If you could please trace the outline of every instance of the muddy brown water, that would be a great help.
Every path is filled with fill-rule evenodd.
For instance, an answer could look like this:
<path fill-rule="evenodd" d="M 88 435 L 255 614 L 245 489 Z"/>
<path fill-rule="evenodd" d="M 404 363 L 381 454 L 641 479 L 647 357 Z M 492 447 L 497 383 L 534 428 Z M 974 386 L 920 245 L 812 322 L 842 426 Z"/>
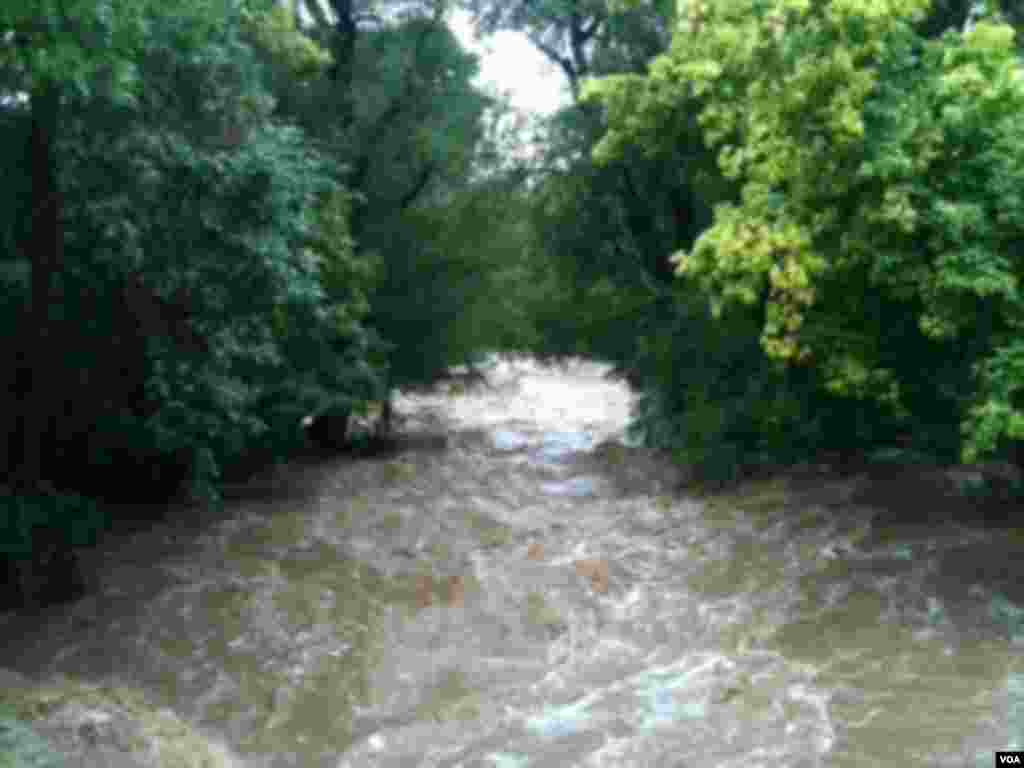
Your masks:
<path fill-rule="evenodd" d="M 232 749 L 246 766 L 534 768 L 588 766 L 688 768 L 938 766 L 992 766 L 994 749 L 1024 748 L 1024 535 L 1012 528 L 987 526 L 909 470 L 876 482 L 867 476 L 778 475 L 714 497 L 672 493 L 680 475 L 624 438 L 632 396 L 624 385 L 604 378 L 608 368 L 582 360 L 557 369 L 506 359 L 490 372 L 490 387 L 400 397 L 396 405 L 414 445 L 395 458 L 310 464 L 263 478 L 217 517 L 192 509 L 156 529 L 108 537 L 93 558 L 98 593 L 35 619 L 7 616 L 0 624 L 0 665 L 37 680 L 56 678 L 134 686 Z"/>

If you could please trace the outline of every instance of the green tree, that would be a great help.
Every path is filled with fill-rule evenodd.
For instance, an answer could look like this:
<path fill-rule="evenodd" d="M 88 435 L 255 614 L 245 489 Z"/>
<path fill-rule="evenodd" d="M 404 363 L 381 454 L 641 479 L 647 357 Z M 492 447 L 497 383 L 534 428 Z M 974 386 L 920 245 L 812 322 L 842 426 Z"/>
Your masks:
<path fill-rule="evenodd" d="M 15 578 L 4 581 L 30 603 L 38 592 L 37 560 L 29 553 L 47 529 L 56 529 L 58 550 L 88 542 L 105 520 L 96 506 L 75 495 L 57 495 L 50 480 L 64 461 L 57 436 L 61 428 L 58 416 L 68 386 L 62 360 L 75 349 L 61 299 L 72 283 L 66 261 L 65 169 L 61 166 L 59 146 L 69 100 L 99 94 L 118 107 L 131 105 L 139 90 L 134 63 L 146 37 L 145 18 L 153 4 L 141 1 L 112 5 L 69 1 L 17 0 L 0 8 L 0 70 L 6 137 L 15 141 L 5 148 L 20 160 L 11 167 L 12 188 L 24 192 L 23 202 L 11 208 L 22 220 L 6 223 L 3 259 L 4 286 L 3 319 L 8 322 L 4 346 L 7 360 L 4 411 L 18 416 L 4 420 L 7 461 L 17 493 L 4 495 L 0 511 L 0 550 L 16 559 Z M 201 39 L 219 21 L 215 8 L 185 1 L 169 9 L 188 21 L 193 39 Z M 188 336 L 187 324 L 163 307 L 153 295 L 142 290 L 132 293 L 158 322 Z M 75 582 L 73 567 L 60 575 Z"/>
<path fill-rule="evenodd" d="M 31 122 L 25 152 L 31 180 L 30 229 L 20 247 L 31 265 L 31 336 L 24 348 L 28 382 L 22 408 L 24 416 L 20 484 L 30 488 L 40 487 L 44 474 L 44 436 L 52 427 L 53 386 L 58 377 L 55 362 L 65 347 L 56 334 L 52 317 L 56 282 L 63 268 L 63 208 L 54 148 L 63 102 L 70 92 L 87 94 L 96 89 L 106 90 L 114 100 L 132 99 L 136 92 L 137 80 L 133 63 L 145 36 L 144 18 L 152 5 L 144 0 L 112 5 L 81 2 L 56 3 L 45 0 L 16 0 L 0 9 L 0 31 L 8 42 L 0 53 L 0 66 L 7 70 L 15 83 L 27 93 Z M 191 34 L 200 39 L 219 19 L 202 3 L 181 1 L 171 11 L 191 21 Z"/>
<path fill-rule="evenodd" d="M 668 257 L 678 247 L 691 243 L 710 220 L 710 204 L 719 193 L 709 182 L 716 171 L 712 155 L 704 149 L 694 115 L 679 110 L 670 123 L 674 145 L 667 140 L 661 155 L 636 150 L 604 166 L 594 163 L 590 152 L 606 129 L 604 115 L 591 104 L 576 104 L 560 111 L 546 122 L 544 147 L 535 171 L 530 254 L 545 292 L 536 299 L 537 326 L 547 331 L 541 354 L 584 354 L 615 362 L 637 384 L 648 372 L 638 338 L 659 332 L 666 322 L 673 268 Z M 568 54 L 575 24 L 595 29 L 587 45 L 576 51 L 571 80 L 577 71 L 598 74 L 645 71 L 649 59 L 667 48 L 672 15 L 667 3 L 644 3 L 628 10 L 595 2 L 585 6 L 569 2 L 546 5 L 544 14 L 534 14 L 531 9 L 475 3 L 483 28 L 522 28 L 532 40 L 562 40 L 560 51 Z"/>
<path fill-rule="evenodd" d="M 587 94 L 600 99 L 609 111 L 611 129 L 596 150 L 598 158 L 616 158 L 631 145 L 658 147 L 667 104 L 696 107 L 705 140 L 717 150 L 720 170 L 742 188 L 738 199 L 716 207 L 714 223 L 692 247 L 677 254 L 678 271 L 708 291 L 716 317 L 735 305 L 763 306 L 760 341 L 769 358 L 814 371 L 826 393 L 876 403 L 892 422 L 921 426 L 935 419 L 963 423 L 965 460 L 995 449 L 1002 438 L 1022 439 L 1019 327 L 1023 318 L 1017 287 L 1022 267 L 1014 246 L 1020 235 L 1018 192 L 1021 180 L 1021 75 L 1010 28 L 994 20 L 981 21 L 969 32 L 950 31 L 938 40 L 926 40 L 915 29 L 927 10 L 926 2 L 851 2 L 820 4 L 791 0 L 766 3 L 733 0 L 690 5 L 669 52 L 653 63 L 648 77 L 618 76 L 588 85 Z"/>
<path fill-rule="evenodd" d="M 504 108 L 470 84 L 477 71 L 475 57 L 463 51 L 443 22 L 444 2 L 362 4 L 337 2 L 331 6 L 335 19 L 328 19 L 310 4 L 311 23 L 295 29 L 332 53 L 333 63 L 321 74 L 301 83 L 287 71 L 274 91 L 279 96 L 276 114 L 301 124 L 312 144 L 345 168 L 339 178 L 351 191 L 349 232 L 356 261 L 375 265 L 368 323 L 379 343 L 372 357 L 386 380 L 379 394 L 387 403 L 391 387 L 428 384 L 447 367 L 484 344 L 483 328 L 507 335 L 515 323 L 508 290 L 502 302 L 489 302 L 493 319 L 485 323 L 467 309 L 489 305 L 480 299 L 496 295 L 490 286 L 510 281 L 511 270 L 495 265 L 494 253 L 509 254 L 509 246 L 481 235 L 502 218 L 481 201 L 489 188 L 496 199 L 509 199 L 505 192 L 495 193 L 512 176 L 495 162 L 496 120 Z M 488 215 L 475 220 L 462 212 L 471 209 Z M 274 30 L 290 27 L 282 21 Z"/>
<path fill-rule="evenodd" d="M 108 11 L 66 3 L 48 26 L 34 16 L 45 4 L 0 13 L 4 38 L 0 119 L 9 204 L 0 215 L 0 309 L 5 357 L 26 362 L 3 369 L 5 460 L 25 492 L 4 499 L 0 523 L 2 550 L 22 557 L 34 545 L 36 529 L 57 525 L 77 544 L 99 525 L 96 506 L 77 496 L 32 493 L 47 485 L 103 497 L 129 472 L 138 484 L 169 487 L 188 483 L 192 492 L 214 500 L 219 472 L 254 451 L 265 458 L 284 455 L 301 441 L 300 417 L 331 402 L 364 403 L 381 388 L 370 363 L 372 336 L 363 324 L 374 265 L 356 257 L 349 231 L 351 196 L 337 180 L 343 171 L 280 112 L 266 86 L 287 72 L 298 89 L 329 64 L 329 58 L 272 13 L 201 3 L 195 8 L 134 5 L 115 21 L 126 28 L 102 37 L 114 21 Z M 23 332 L 40 318 L 49 347 Z M 31 569 L 17 568 L 23 594 L 33 593 Z M 97 54 L 89 47 L 94 41 L 118 44 Z M 32 88 L 44 89 L 54 100 L 41 103 Z M 37 162 L 23 164 L 25 146 Z M 21 413 L 21 424 L 5 417 Z"/>
<path fill-rule="evenodd" d="M 371 325 L 392 347 L 389 357 L 390 386 L 400 387 L 430 384 L 449 366 L 463 361 L 487 342 L 483 331 L 506 322 L 497 319 L 506 301 L 495 302 L 495 286 L 507 277 L 507 270 L 496 257 L 509 258 L 509 247 L 494 238 L 501 215 L 495 203 L 508 199 L 505 174 L 481 174 L 489 160 L 487 110 L 498 105 L 470 83 L 478 70 L 475 57 L 463 51 L 448 28 L 439 21 L 420 18 L 367 37 L 374 54 L 360 71 L 358 126 L 375 130 L 363 157 L 371 182 L 362 190 L 368 202 L 361 245 L 381 254 L 382 275 L 371 300 Z M 493 321 L 481 323 L 480 312 L 489 305 Z"/>
<path fill-rule="evenodd" d="M 258 32 L 252 17 L 229 13 L 199 41 L 186 18 L 152 13 L 132 66 L 142 85 L 130 101 L 108 90 L 67 93 L 53 152 L 60 170 L 65 259 L 55 309 L 65 342 L 55 381 L 77 381 L 77 388 L 52 387 L 50 408 L 66 415 L 51 430 L 51 446 L 88 464 L 136 455 L 143 466 L 161 466 L 160 455 L 196 469 L 199 484 L 209 486 L 221 466 L 256 445 L 279 453 L 300 439 L 299 419 L 330 399 L 365 400 L 378 387 L 367 365 L 369 336 L 361 326 L 372 269 L 353 257 L 348 228 L 349 196 L 334 181 L 340 170 L 310 148 L 304 135 L 273 115 L 274 101 L 263 88 L 263 71 L 241 34 Z M 31 121 L 26 107 L 23 116 L 12 110 L 12 127 Z"/>

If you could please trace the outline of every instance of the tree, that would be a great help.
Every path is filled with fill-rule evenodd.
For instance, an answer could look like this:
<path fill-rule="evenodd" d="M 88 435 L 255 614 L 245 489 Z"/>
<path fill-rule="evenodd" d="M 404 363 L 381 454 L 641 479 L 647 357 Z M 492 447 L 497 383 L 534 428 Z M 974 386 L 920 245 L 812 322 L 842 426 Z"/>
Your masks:
<path fill-rule="evenodd" d="M 658 147 L 666 110 L 686 103 L 699 110 L 703 136 L 717 151 L 721 171 L 741 187 L 739 199 L 716 207 L 714 223 L 693 246 L 674 257 L 680 274 L 706 289 L 718 317 L 735 305 L 764 306 L 761 339 L 766 355 L 791 367 L 810 367 L 827 393 L 878 403 L 894 422 L 922 424 L 943 414 L 962 421 L 965 460 L 995 449 L 1002 439 L 1024 439 L 1019 333 L 1024 316 L 1017 287 L 1022 266 L 1014 246 L 1022 233 L 1017 190 L 1022 180 L 1021 119 L 1024 91 L 1011 28 L 995 20 L 981 20 L 968 32 L 951 31 L 938 40 L 925 39 L 914 27 L 925 18 L 926 2 L 817 4 L 793 0 L 765 3 L 733 1 L 690 5 L 669 52 L 652 64 L 648 77 L 618 76 L 591 84 L 585 92 L 608 108 L 611 128 L 596 150 L 598 158 L 615 158 L 631 145 Z M 921 382 L 922 370 L 932 379 L 929 393 Z M 971 376 L 970 395 L 965 395 L 964 375 Z M 957 365 L 939 364 L 948 355 Z"/>
<path fill-rule="evenodd" d="M 351 215 L 351 231 L 358 248 L 362 240 L 364 215 L 371 207 L 362 194 L 370 180 L 370 159 L 365 152 L 374 146 L 375 129 L 386 128 L 394 110 L 400 108 L 401 94 L 392 92 L 375 94 L 376 98 L 387 95 L 393 98 L 392 106 L 378 115 L 381 122 L 376 125 L 361 125 L 357 110 L 357 101 L 362 90 L 357 83 L 360 68 L 373 59 L 364 52 L 364 39 L 367 34 L 410 21 L 432 19 L 436 24 L 442 19 L 447 5 L 447 0 L 329 0 L 327 13 L 318 0 L 302 0 L 303 15 L 299 10 L 300 4 L 295 4 L 296 30 L 331 54 L 331 61 L 325 72 L 303 89 L 302 99 L 284 99 L 280 106 L 302 126 L 312 141 L 327 154 L 342 163 L 347 169 L 343 180 L 346 187 L 354 192 Z M 309 16 L 309 24 L 303 21 L 302 16 Z M 272 0 L 262 0 L 266 6 Z"/>
<path fill-rule="evenodd" d="M 537 283 L 547 285 L 547 299 L 537 298 L 536 310 L 544 317 L 537 325 L 549 330 L 545 353 L 586 354 L 613 361 L 636 380 L 643 365 L 638 363 L 636 328 L 655 329 L 674 274 L 668 254 L 693 240 L 710 217 L 711 189 L 700 190 L 702 173 L 715 170 L 712 156 L 704 149 L 694 116 L 681 112 L 671 124 L 674 147 L 657 157 L 636 150 L 603 167 L 594 163 L 590 152 L 605 130 L 605 116 L 592 103 L 569 106 L 547 120 L 544 145 L 534 175 L 532 258 L 539 273 Z M 554 41 L 562 40 L 559 57 L 573 50 L 567 42 L 581 23 L 594 30 L 586 46 L 576 49 L 567 77 L 572 85 L 584 73 L 644 73 L 649 59 L 667 48 L 673 10 L 665 3 L 644 3 L 628 9 L 606 3 L 492 4 L 472 3 L 482 29 L 520 29 L 552 59 Z"/>
<path fill-rule="evenodd" d="M 259 18 L 230 13 L 198 40 L 192 25 L 173 15 L 149 14 L 132 66 L 141 85 L 128 100 L 109 88 L 69 91 L 62 99 L 60 128 L 52 150 L 61 188 L 64 260 L 54 306 L 63 352 L 51 365 L 54 385 L 46 391 L 50 411 L 64 415 L 49 431 L 43 446 L 65 458 L 41 468 L 48 480 L 77 483 L 67 472 L 79 465 L 82 479 L 103 480 L 96 463 L 122 463 L 135 455 L 143 470 L 170 462 L 196 471 L 207 488 L 221 467 L 255 445 L 279 453 L 300 437 L 299 419 L 331 398 L 357 402 L 373 396 L 376 383 L 367 363 L 369 336 L 361 324 L 372 269 L 354 259 L 348 229 L 349 195 L 333 180 L 339 169 L 313 150 L 300 132 L 273 116 L 274 101 L 262 87 L 263 73 L 241 33 L 245 21 L 249 37 L 280 43 L 273 35 L 259 36 Z M 12 327 L 25 327 L 20 289 L 11 294 Z M 16 209 L 4 228 L 11 243 L 23 238 Z M 27 130 L 31 113 L 12 110 L 11 131 Z M 270 56 L 310 50 L 300 45 L 270 47 Z M 9 261 L 12 279 L 19 274 L 17 258 Z M 327 60 L 312 51 L 312 63 L 321 67 Z M 30 398 L 32 387 L 22 381 L 19 388 Z M 298 58 L 303 76 L 313 67 Z"/>
<path fill-rule="evenodd" d="M 481 234 L 499 218 L 497 212 L 484 206 L 479 198 L 501 187 L 501 174 L 489 181 L 476 179 L 488 146 L 486 113 L 496 102 L 471 84 L 477 70 L 476 58 L 463 50 L 447 27 L 435 19 L 416 18 L 366 37 L 372 53 L 361 67 L 356 108 L 358 130 L 367 132 L 362 162 L 368 173 L 362 190 L 367 202 L 361 245 L 381 254 L 382 273 L 371 299 L 371 325 L 392 348 L 387 360 L 391 387 L 426 386 L 484 342 L 467 344 L 475 320 L 470 309 L 496 296 L 492 288 L 503 268 L 492 259 L 497 252 L 508 253 L 501 245 L 483 241 Z M 465 212 L 469 209 L 488 214 L 474 222 Z"/>
<path fill-rule="evenodd" d="M 146 0 L 118 4 L 116 8 L 84 2 L 53 3 L 47 0 L 18 0 L 0 9 L 0 32 L 7 43 L 0 54 L 0 65 L 14 73 L 13 78 L 28 94 L 31 123 L 25 156 L 31 171 L 30 230 L 21 247 L 31 266 L 31 340 L 25 344 L 28 379 L 22 404 L 24 441 L 19 482 L 29 488 L 40 487 L 44 476 L 44 435 L 52 428 L 53 387 L 57 378 L 54 363 L 64 348 L 51 320 L 55 281 L 63 268 L 64 249 L 63 208 L 54 148 L 64 98 L 70 90 L 86 93 L 97 87 L 107 89 L 115 99 L 132 99 L 137 84 L 133 62 L 145 36 L 144 18 L 151 4 Z M 173 10 L 192 21 L 192 34 L 201 36 L 218 18 L 201 4 L 184 0 Z"/>
<path fill-rule="evenodd" d="M 355 4 L 338 2 L 331 5 L 331 17 L 310 7 L 313 22 L 297 30 L 332 52 L 333 65 L 299 89 L 291 73 L 282 78 L 277 114 L 301 124 L 314 145 L 345 169 L 340 179 L 351 191 L 350 235 L 357 260 L 376 263 L 378 278 L 370 297 L 370 326 L 387 350 L 373 356 L 387 380 L 380 390 L 388 414 L 390 388 L 428 384 L 462 353 L 469 353 L 465 304 L 477 304 L 477 295 L 493 295 L 487 287 L 503 270 L 491 271 L 484 248 L 473 254 L 455 242 L 470 237 L 468 228 L 446 220 L 461 218 L 450 213 L 480 194 L 475 182 L 494 171 L 489 116 L 499 105 L 470 84 L 477 71 L 475 57 L 463 51 L 443 22 L 444 2 Z"/>
<path fill-rule="evenodd" d="M 8 469 L 13 469 L 14 493 L 5 494 L 0 505 L 0 551 L 14 559 L 10 585 L 29 604 L 37 601 L 40 585 L 54 578 L 73 583 L 77 575 L 67 547 L 89 543 L 107 518 L 95 504 L 77 495 L 53 493 L 52 477 L 62 464 L 56 414 L 66 395 L 65 357 L 77 351 L 71 341 L 61 295 L 68 287 L 65 181 L 58 148 L 70 98 L 102 94 L 111 105 L 130 106 L 138 92 L 134 61 L 146 37 L 145 17 L 153 5 L 142 0 L 116 5 L 38 0 L 17 0 L 0 8 L 0 90 L 8 137 L 16 140 L 9 150 L 20 161 L 11 168 L 12 186 L 26 191 L 24 203 L 11 209 L 21 220 L 6 225 L 3 259 L 5 290 L 4 319 L 8 321 L 7 366 L 4 410 L 19 415 L 4 425 Z M 142 318 L 157 322 L 163 331 L 194 341 L 188 321 L 162 301 L 140 280 L 128 280 L 124 292 Z M 185 1 L 170 9 L 187 20 L 194 39 L 201 39 L 218 21 L 217 8 Z"/>

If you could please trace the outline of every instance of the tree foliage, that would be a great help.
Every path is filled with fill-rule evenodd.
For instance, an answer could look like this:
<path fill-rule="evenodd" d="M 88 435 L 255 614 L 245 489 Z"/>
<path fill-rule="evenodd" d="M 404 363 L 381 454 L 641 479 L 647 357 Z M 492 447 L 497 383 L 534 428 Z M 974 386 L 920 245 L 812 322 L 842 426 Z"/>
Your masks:
<path fill-rule="evenodd" d="M 21 555 L 34 544 L 33 530 L 58 526 L 73 546 L 105 520 L 87 497 L 124 501 L 130 486 L 164 498 L 177 491 L 215 502 L 222 475 L 245 475 L 256 463 L 287 457 L 303 445 L 302 419 L 314 413 L 367 411 L 372 400 L 388 400 L 391 385 L 420 385 L 497 343 L 523 343 L 529 323 L 517 301 L 524 277 L 514 257 L 523 230 L 507 212 L 521 204 L 519 178 L 495 158 L 495 124 L 487 110 L 501 106 L 471 85 L 477 66 L 442 23 L 443 3 L 333 3 L 331 20 L 318 6 L 310 25 L 271 1 L 98 4 L 23 1 L 0 9 L 0 167 L 6 172 L 0 223 L 0 346 L 9 365 L 1 369 L 0 438 L 5 442 L 0 479 L 20 486 L 0 512 L 0 552 Z"/>
<path fill-rule="evenodd" d="M 436 19 L 419 17 L 367 35 L 358 50 L 356 74 L 355 130 L 363 150 L 356 162 L 363 170 L 361 191 L 367 204 L 360 225 L 360 246 L 380 255 L 381 272 L 370 301 L 370 325 L 390 347 L 386 363 L 392 387 L 421 386 L 432 383 L 449 366 L 464 362 L 511 335 L 513 325 L 528 323 L 513 301 L 521 292 L 516 281 L 516 245 L 520 240 L 501 205 L 516 199 L 515 167 L 498 168 L 493 161 L 494 132 L 500 126 L 488 113 L 501 110 L 503 105 L 471 84 L 477 72 L 476 57 L 464 51 L 447 27 Z"/>
<path fill-rule="evenodd" d="M 719 318 L 734 306 L 763 307 L 760 343 L 770 359 L 813 370 L 826 393 L 876 403 L 889 418 L 905 423 L 962 422 L 965 459 L 996 448 L 1000 438 L 1024 438 L 1019 379 L 1020 262 L 1014 245 L 1020 237 L 1021 131 L 1022 80 L 1011 28 L 994 19 L 981 20 L 968 32 L 948 31 L 938 39 L 926 39 L 914 27 L 925 18 L 926 2 L 729 2 L 690 4 L 668 52 L 652 63 L 648 76 L 622 75 L 591 84 L 587 92 L 608 107 L 610 130 L 594 152 L 601 159 L 617 158 L 633 144 L 659 150 L 666 118 L 683 109 L 696 111 L 705 140 L 716 150 L 721 173 L 740 187 L 737 199 L 717 205 L 712 226 L 674 258 L 680 275 L 703 288 Z"/>
<path fill-rule="evenodd" d="M 0 16 L 14 48 L 4 48 L 9 88 L 32 87 L 27 99 L 4 99 L 1 124 L 11 196 L 0 223 L 5 358 L 15 363 L 2 371 L 4 467 L 9 480 L 29 473 L 43 484 L 3 506 L 0 551 L 16 553 L 33 541 L 32 528 L 66 528 L 70 544 L 81 543 L 81 521 L 102 524 L 73 494 L 121 499 L 140 488 L 159 495 L 184 490 L 214 502 L 218 477 L 255 453 L 265 461 L 302 445 L 301 417 L 332 402 L 363 403 L 380 396 L 380 376 L 371 363 L 373 336 L 363 323 L 374 264 L 357 256 L 349 233 L 350 194 L 338 180 L 341 167 L 276 110 L 269 65 L 308 79 L 327 62 L 276 15 L 243 13 L 232 5 L 124 6 L 125 19 L 92 18 L 83 4 L 33 10 L 54 14 L 51 20 L 25 13 Z M 124 24 L 123 39 L 111 50 L 93 48 L 122 38 L 103 34 L 111 24 Z"/>
<path fill-rule="evenodd" d="M 235 27 L 226 26 L 216 46 L 213 38 L 189 57 L 182 56 L 182 41 L 175 38 L 178 19 L 154 19 L 150 27 L 158 41 L 141 56 L 139 67 L 149 85 L 137 110 L 106 130 L 100 130 L 82 113 L 79 134 L 68 137 L 68 215 L 77 265 L 98 265 L 141 282 L 158 297 L 187 308 L 193 329 L 206 343 L 199 353 L 150 334 L 141 352 L 148 370 L 140 425 L 159 453 L 191 452 L 197 470 L 215 479 L 218 465 L 235 458 L 262 433 L 298 435 L 298 423 L 313 398 L 295 396 L 298 379 L 319 369 L 322 387 L 337 380 L 337 372 L 324 380 L 325 370 L 338 359 L 330 350 L 339 327 L 329 319 L 321 273 L 326 246 L 316 247 L 318 224 L 316 207 L 333 193 L 330 166 L 308 148 L 299 130 L 268 120 L 272 103 L 263 89 L 253 59 Z M 298 346 L 290 329 L 299 322 L 312 345 Z M 82 368 L 95 369 L 95 360 L 85 359 Z"/>

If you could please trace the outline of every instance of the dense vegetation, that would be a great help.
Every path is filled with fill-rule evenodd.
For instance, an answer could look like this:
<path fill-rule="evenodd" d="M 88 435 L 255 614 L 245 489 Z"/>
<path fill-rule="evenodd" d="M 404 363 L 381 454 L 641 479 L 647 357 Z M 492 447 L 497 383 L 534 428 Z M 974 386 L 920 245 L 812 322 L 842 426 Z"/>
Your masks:
<path fill-rule="evenodd" d="M 515 297 L 522 278 L 509 254 L 518 232 L 507 222 L 490 223 L 521 202 L 516 176 L 499 151 L 504 104 L 471 84 L 477 67 L 444 24 L 441 4 L 427 2 L 377 10 L 336 2 L 330 21 L 318 6 L 300 16 L 269 1 L 191 0 L 106 3 L 23 0 L 0 8 L 0 127 L 6 199 L 0 219 L 0 307 L 5 360 L 0 415 L 4 484 L 1 541 L 25 600 L 43 599 L 44 581 L 30 574 L 57 531 L 74 544 L 87 543 L 109 519 L 115 501 L 139 502 L 185 495 L 216 503 L 219 483 L 304 447 L 303 418 L 312 415 L 322 442 L 343 445 L 350 415 L 389 398 L 392 386 L 426 385 L 452 365 L 528 337 Z"/>
<path fill-rule="evenodd" d="M 349 418 L 389 399 L 394 388 L 423 386 L 492 349 L 515 349 L 548 358 L 582 354 L 612 362 L 641 393 L 634 428 L 645 441 L 717 480 L 736 478 L 749 465 L 802 460 L 829 451 L 855 457 L 894 443 L 944 461 L 1013 456 L 1024 437 L 1024 310 L 1018 242 L 1024 233 L 1024 87 L 1013 27 L 1023 19 L 956 0 L 720 0 L 709 2 L 578 0 L 400 0 L 276 3 L 271 0 L 11 1 L 0 7 L 0 283 L 0 342 L 7 365 L 0 369 L 0 549 L 26 603 L 45 599 L 39 571 L 44 551 L 89 542 L 121 502 L 185 495 L 216 503 L 219 483 L 301 450 L 312 437 L 336 448 L 347 444 Z M 566 76 L 574 103 L 542 122 L 541 146 L 525 151 L 508 103 L 473 84 L 478 64 L 449 31 L 444 15 L 457 4 L 469 10 L 481 31 L 520 30 Z"/>
<path fill-rule="evenodd" d="M 1021 19 L 959 2 L 832 2 L 729 0 L 713 3 L 546 3 L 544 13 L 525 1 L 504 14 L 482 2 L 481 16 L 492 24 L 523 28 L 543 51 L 560 35 L 565 41 L 562 65 L 583 78 L 578 103 L 552 121 L 548 165 L 535 195 L 532 251 L 553 274 L 545 325 L 552 350 L 576 349 L 613 361 L 643 392 L 634 428 L 648 442 L 699 468 L 707 480 L 729 480 L 751 465 L 814 458 L 827 451 L 847 460 L 892 446 L 939 461 L 1015 458 L 1023 435 L 1019 292 L 1021 71 L 1013 24 Z"/>
<path fill-rule="evenodd" d="M 857 448 L 911 433 L 913 442 L 942 458 L 973 460 L 1024 438 L 1018 332 L 1024 317 L 1018 291 L 1020 220 L 1022 80 L 1013 28 L 991 15 L 964 31 L 946 28 L 939 37 L 927 37 L 929 3 L 767 3 L 737 1 L 690 7 L 677 28 L 671 48 L 654 61 L 645 76 L 619 75 L 594 84 L 589 93 L 608 107 L 609 129 L 593 153 L 600 162 L 640 145 L 657 158 L 677 150 L 678 144 L 664 126 L 671 114 L 695 115 L 704 145 L 716 152 L 719 174 L 734 188 L 715 208 L 713 224 L 672 257 L 678 275 L 706 297 L 716 322 L 754 311 L 765 371 L 747 382 L 770 383 L 771 397 L 759 393 L 740 406 L 739 426 L 728 399 L 707 409 L 708 429 L 718 432 L 725 423 L 740 427 L 739 448 L 755 448 L 776 432 L 802 432 L 810 449 L 832 442 L 838 433 Z"/>

